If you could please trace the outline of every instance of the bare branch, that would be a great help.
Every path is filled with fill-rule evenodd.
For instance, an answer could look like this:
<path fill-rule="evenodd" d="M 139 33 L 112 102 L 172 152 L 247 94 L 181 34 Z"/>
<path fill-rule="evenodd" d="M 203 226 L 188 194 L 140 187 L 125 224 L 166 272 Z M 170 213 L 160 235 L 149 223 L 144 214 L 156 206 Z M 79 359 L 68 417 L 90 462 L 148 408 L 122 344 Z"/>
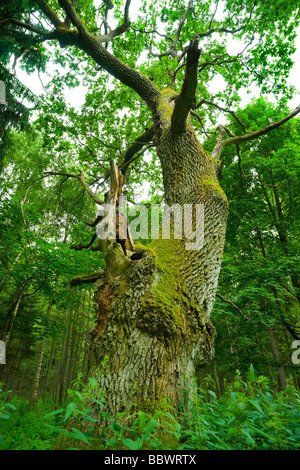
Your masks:
<path fill-rule="evenodd" d="M 251 140 L 255 139 L 261 136 L 266 134 L 271 131 L 281 126 L 292 118 L 296 116 L 300 111 L 300 104 L 299 106 L 295 108 L 292 112 L 279 121 L 272 123 L 264 128 L 261 129 L 256 131 L 247 133 L 246 135 L 238 136 L 235 137 L 224 141 L 224 146 L 227 146 L 233 144 L 240 144 L 245 142 Z"/>
<path fill-rule="evenodd" d="M 247 320 L 250 320 L 250 318 L 246 317 L 238 306 L 237 306 L 229 299 L 225 299 L 221 294 L 217 293 L 216 296 L 220 298 L 224 303 L 228 303 L 229 304 L 238 311 L 243 318 Z"/>
<path fill-rule="evenodd" d="M 245 142 L 256 139 L 281 126 L 295 116 L 300 113 L 300 105 L 290 113 L 282 119 L 280 121 L 274 122 L 267 126 L 259 130 L 252 132 L 250 132 L 244 135 L 232 137 L 228 139 L 221 141 L 219 139 L 212 153 L 213 158 L 218 158 L 220 155 L 223 149 L 229 145 L 239 145 Z M 224 138 L 225 133 L 224 131 L 223 136 Z"/>
<path fill-rule="evenodd" d="M 93 244 L 97 237 L 97 235 L 95 232 L 92 236 L 91 240 L 88 243 L 84 244 L 77 245 L 73 245 L 69 248 L 76 250 L 76 251 L 80 251 L 88 248 Z"/>
<path fill-rule="evenodd" d="M 152 126 L 136 138 L 135 142 L 130 145 L 127 149 L 123 156 L 123 160 L 119 168 L 124 176 L 133 160 L 137 158 L 136 156 L 137 152 L 141 151 L 145 145 L 149 143 L 152 139 L 154 135 L 155 131 L 154 125 Z M 143 154 L 141 153 L 138 155 L 140 156 Z"/>
<path fill-rule="evenodd" d="M 201 133 L 202 131 L 206 136 L 207 138 L 208 136 L 208 134 L 206 130 L 205 129 L 203 121 L 200 115 L 199 115 L 193 111 L 191 111 L 190 114 L 196 118 L 199 122 L 202 128 L 202 129 Z"/>
<path fill-rule="evenodd" d="M 61 172 L 57 172 L 53 171 L 55 172 L 45 172 L 45 175 L 50 176 L 55 176 L 59 175 L 78 179 L 86 191 L 94 201 L 95 203 L 99 205 L 103 205 L 104 204 L 104 200 L 100 200 L 98 197 L 92 190 L 88 185 L 85 180 L 82 170 L 79 175 L 77 175 Z"/>
<path fill-rule="evenodd" d="M 44 176 L 43 176 L 36 179 L 30 184 L 26 190 L 25 194 L 24 199 L 20 201 L 21 209 L 22 216 L 25 227 L 27 227 L 27 224 L 24 212 L 24 206 L 27 200 L 28 193 L 32 186 L 38 181 L 46 177 Z"/>
<path fill-rule="evenodd" d="M 82 21 L 78 15 L 73 4 L 71 0 L 58 0 L 59 5 L 63 8 L 70 20 L 72 24 L 76 27 L 79 32 L 83 37 L 87 37 L 89 34 L 87 29 Z"/>
<path fill-rule="evenodd" d="M 176 50 L 178 41 L 179 41 L 180 36 L 182 28 L 187 18 L 187 16 L 192 7 L 193 0 L 189 0 L 189 2 L 184 14 L 183 18 L 179 21 L 179 23 L 177 31 L 176 36 L 173 43 L 171 47 L 171 49 Z"/>
<path fill-rule="evenodd" d="M 253 4 L 253 5 L 248 18 L 244 25 L 233 30 L 230 30 L 224 27 L 218 28 L 209 28 L 209 30 L 203 33 L 200 33 L 198 34 L 199 38 L 206 37 L 216 32 L 216 33 L 220 33 L 225 32 L 225 33 L 234 34 L 238 32 L 242 31 L 246 28 L 250 21 L 251 20 L 254 9 L 256 6 L 257 2 L 256 0 Z M 210 27 L 212 22 L 211 20 Z"/>
<path fill-rule="evenodd" d="M 153 57 L 161 58 L 163 57 L 170 56 L 180 62 L 185 55 L 187 51 L 187 48 L 184 48 L 182 54 L 178 55 L 177 49 L 177 45 L 180 40 L 180 36 L 182 29 L 183 26 L 187 18 L 188 13 L 192 9 L 192 5 L 193 1 L 189 0 L 189 2 L 184 14 L 182 18 L 180 19 L 178 27 L 176 33 L 175 37 L 172 41 L 172 43 L 170 47 L 167 51 L 160 53 L 155 53 L 152 51 L 152 47 L 147 42 L 145 38 L 145 42 L 146 46 L 147 47 L 150 53 Z M 154 29 L 152 32 L 158 33 Z M 169 41 L 171 39 L 167 37 L 166 37 Z"/>
<path fill-rule="evenodd" d="M 205 99 L 203 99 L 195 106 L 194 110 L 195 109 L 199 108 L 202 104 L 206 104 L 210 106 L 216 107 L 216 108 L 232 115 L 234 118 L 242 128 L 245 133 L 249 133 L 248 132 L 245 125 L 239 118 L 235 113 L 235 112 L 229 109 L 225 108 L 222 107 L 217 104 L 212 102 Z"/>

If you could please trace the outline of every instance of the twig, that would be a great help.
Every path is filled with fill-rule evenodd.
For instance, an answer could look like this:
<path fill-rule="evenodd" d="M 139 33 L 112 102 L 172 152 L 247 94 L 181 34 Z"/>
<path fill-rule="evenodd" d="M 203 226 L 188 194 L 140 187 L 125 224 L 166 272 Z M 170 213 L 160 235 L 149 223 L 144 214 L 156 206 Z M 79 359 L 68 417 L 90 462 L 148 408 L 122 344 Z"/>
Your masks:
<path fill-rule="evenodd" d="M 247 320 L 250 320 L 250 318 L 246 317 L 243 313 L 238 306 L 237 306 L 229 299 L 225 299 L 221 294 L 217 293 L 216 296 L 220 298 L 224 303 L 228 303 L 229 304 L 239 312 L 241 316 Z"/>

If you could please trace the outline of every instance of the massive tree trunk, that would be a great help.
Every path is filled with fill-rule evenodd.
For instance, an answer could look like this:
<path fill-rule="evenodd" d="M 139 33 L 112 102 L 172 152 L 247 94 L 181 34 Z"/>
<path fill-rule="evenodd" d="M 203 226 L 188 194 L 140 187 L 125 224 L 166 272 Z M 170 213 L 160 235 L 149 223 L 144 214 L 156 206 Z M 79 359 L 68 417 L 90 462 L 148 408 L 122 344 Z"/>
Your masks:
<path fill-rule="evenodd" d="M 154 140 L 162 167 L 166 202 L 169 206 L 191 204 L 195 210 L 197 204 L 204 204 L 204 244 L 200 249 L 187 250 L 186 244 L 189 240 L 185 238 L 157 239 L 152 241 L 148 248 L 136 245 L 135 250 L 140 254 L 130 257 L 125 255 L 119 243 L 107 240 L 103 250 L 106 263 L 105 273 L 95 284 L 95 306 L 97 313 L 96 325 L 92 332 L 91 375 L 97 378 L 100 389 L 104 391 L 108 404 L 108 409 L 112 414 L 129 409 L 134 401 L 141 410 L 152 412 L 158 409 L 163 398 L 167 397 L 175 410 L 187 400 L 195 370 L 212 359 L 215 330 L 210 320 L 220 268 L 224 243 L 228 207 L 227 198 L 218 183 L 216 173 L 216 161 L 203 150 L 188 120 L 183 132 L 176 134 L 172 120 L 175 94 L 173 90 L 166 88 L 161 93 L 157 105 L 155 118 L 156 124 Z"/>

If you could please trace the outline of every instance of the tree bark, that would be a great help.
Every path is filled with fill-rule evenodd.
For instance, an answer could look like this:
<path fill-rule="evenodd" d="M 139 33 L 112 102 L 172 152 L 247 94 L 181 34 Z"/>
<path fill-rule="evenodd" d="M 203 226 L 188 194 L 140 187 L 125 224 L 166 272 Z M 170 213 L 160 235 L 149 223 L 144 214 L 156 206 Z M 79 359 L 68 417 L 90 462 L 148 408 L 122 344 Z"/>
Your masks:
<path fill-rule="evenodd" d="M 46 345 L 46 336 L 44 336 L 41 343 L 38 358 L 34 375 L 33 382 L 30 399 L 30 406 L 34 406 L 38 400 L 38 396 L 40 383 L 40 377 L 42 366 L 43 359 Z M 51 298 L 48 305 L 46 318 L 49 319 L 52 307 L 52 305 L 53 299 Z"/>
<path fill-rule="evenodd" d="M 268 334 L 270 342 L 273 357 L 274 361 L 278 364 L 277 368 L 278 374 L 278 379 L 279 385 L 281 390 L 285 390 L 287 386 L 286 373 L 284 367 L 279 363 L 282 361 L 280 352 L 278 348 L 276 340 L 273 329 L 272 328 L 268 328 Z"/>
<path fill-rule="evenodd" d="M 91 375 L 97 378 L 100 389 L 105 393 L 108 411 L 113 414 L 132 408 L 132 391 L 138 409 L 154 413 L 166 396 L 175 410 L 187 401 L 195 370 L 212 359 L 215 330 L 209 318 L 214 303 L 224 244 L 228 206 L 227 198 L 219 185 L 216 175 L 216 162 L 204 151 L 193 130 L 188 116 L 186 126 L 176 126 L 176 134 L 172 129 L 171 121 L 176 95 L 173 90 L 166 88 L 161 91 L 155 115 L 156 129 L 154 139 L 162 168 L 166 202 L 169 206 L 189 204 L 195 209 L 197 204 L 204 204 L 204 243 L 202 248 L 195 250 L 186 250 L 187 238 L 156 239 L 152 241 L 149 247 L 136 246 L 135 250 L 140 255 L 132 258 L 126 257 L 118 243 L 109 241 L 109 255 L 107 249 L 103 249 L 107 267 L 102 277 L 96 281 L 94 301 L 97 314 L 96 323 L 91 333 L 93 338 L 90 360 Z"/>

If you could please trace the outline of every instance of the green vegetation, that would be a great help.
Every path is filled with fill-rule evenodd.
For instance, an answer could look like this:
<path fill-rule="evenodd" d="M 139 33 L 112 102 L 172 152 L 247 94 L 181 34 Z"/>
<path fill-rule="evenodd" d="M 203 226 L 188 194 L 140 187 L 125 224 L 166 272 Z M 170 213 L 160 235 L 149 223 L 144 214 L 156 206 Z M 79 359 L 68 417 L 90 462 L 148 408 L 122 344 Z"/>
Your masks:
<path fill-rule="evenodd" d="M 224 395 L 218 400 L 213 380 L 208 376 L 191 397 L 188 410 L 175 417 L 171 406 L 166 403 L 162 404 L 161 409 L 153 416 L 137 411 L 131 414 L 123 414 L 113 419 L 103 411 L 106 399 L 95 399 L 93 391 L 97 386 L 97 382 L 90 379 L 89 384 L 79 392 L 76 387 L 68 391 L 69 399 L 62 408 L 49 412 L 49 403 L 38 403 L 34 410 L 28 410 L 27 402 L 15 397 L 11 402 L 7 400 L 7 394 L 1 392 L 1 409 L 10 410 L 0 413 L 1 449 L 50 450 L 54 448 L 99 450 L 103 449 L 158 450 L 164 449 L 181 450 L 277 450 L 300 449 L 300 393 L 290 384 L 286 391 L 277 393 L 270 389 L 268 378 L 261 376 L 256 377 L 251 365 L 245 381 L 238 370 L 232 384 L 226 386 Z M 103 420 L 108 423 L 101 436 L 97 436 L 97 423 Z M 98 407 L 97 418 L 91 417 L 91 405 Z"/>

